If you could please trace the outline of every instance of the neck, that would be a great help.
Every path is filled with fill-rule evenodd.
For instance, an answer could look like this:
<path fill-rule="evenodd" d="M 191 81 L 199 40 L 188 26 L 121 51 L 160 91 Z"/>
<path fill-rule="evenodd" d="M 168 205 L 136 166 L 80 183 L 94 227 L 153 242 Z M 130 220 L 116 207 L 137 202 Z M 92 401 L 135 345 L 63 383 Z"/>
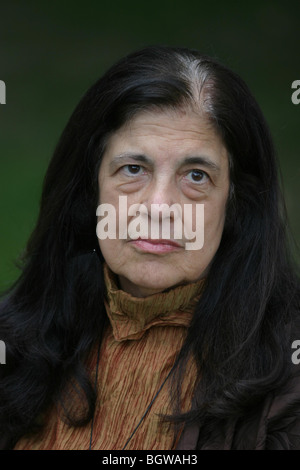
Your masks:
<path fill-rule="evenodd" d="M 148 288 L 143 286 L 139 286 L 135 284 L 134 284 L 127 279 L 122 276 L 118 277 L 120 287 L 123 291 L 137 298 L 143 298 L 162 292 L 166 289 L 163 289 L 158 287 L 156 288 Z"/>

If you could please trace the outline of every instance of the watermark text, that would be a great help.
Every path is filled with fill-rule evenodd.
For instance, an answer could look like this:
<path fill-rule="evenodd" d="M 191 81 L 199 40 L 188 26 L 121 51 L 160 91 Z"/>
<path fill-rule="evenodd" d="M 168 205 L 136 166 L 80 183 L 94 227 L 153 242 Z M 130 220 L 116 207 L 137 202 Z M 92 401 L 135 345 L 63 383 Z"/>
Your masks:
<path fill-rule="evenodd" d="M 0 80 L 0 104 L 6 104 L 6 85 L 4 81 L 2 80 Z"/>
<path fill-rule="evenodd" d="M 296 351 L 294 351 L 291 357 L 292 362 L 296 365 L 300 363 L 300 340 L 295 340 L 294 342 L 293 340 L 292 346 L 291 344 L 292 349 L 296 349 Z"/>
<path fill-rule="evenodd" d="M 181 240 L 186 250 L 198 250 L 202 248 L 204 243 L 204 204 L 179 204 L 175 203 L 170 206 L 167 204 L 151 204 L 151 208 L 149 212 L 145 204 L 133 204 L 128 207 L 127 200 L 127 196 L 119 196 L 119 204 L 117 210 L 112 204 L 106 203 L 100 204 L 97 208 L 96 214 L 99 219 L 96 230 L 97 235 L 100 240 L 111 239 L 135 240 L 140 239 L 147 239 L 156 240 L 160 239 L 169 240 Z"/>
<path fill-rule="evenodd" d="M 0 340 L 0 364 L 6 364 L 6 346 L 4 341 Z"/>
<path fill-rule="evenodd" d="M 293 104 L 298 105 L 300 102 L 300 80 L 296 80 L 292 82 L 291 88 L 296 90 L 292 93 L 291 98 Z"/>

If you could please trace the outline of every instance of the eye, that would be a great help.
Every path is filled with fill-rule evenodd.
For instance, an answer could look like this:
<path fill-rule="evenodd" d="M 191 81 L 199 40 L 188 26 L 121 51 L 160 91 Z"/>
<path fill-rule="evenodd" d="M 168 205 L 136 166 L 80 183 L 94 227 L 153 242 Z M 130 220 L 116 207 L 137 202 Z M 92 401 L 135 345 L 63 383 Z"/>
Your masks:
<path fill-rule="evenodd" d="M 121 169 L 123 173 L 127 176 L 134 176 L 142 174 L 143 167 L 139 165 L 131 164 L 130 164 L 123 166 Z"/>
<path fill-rule="evenodd" d="M 197 184 L 203 184 L 208 181 L 209 177 L 207 173 L 201 170 L 195 169 L 187 173 L 186 178 L 190 181 Z"/>

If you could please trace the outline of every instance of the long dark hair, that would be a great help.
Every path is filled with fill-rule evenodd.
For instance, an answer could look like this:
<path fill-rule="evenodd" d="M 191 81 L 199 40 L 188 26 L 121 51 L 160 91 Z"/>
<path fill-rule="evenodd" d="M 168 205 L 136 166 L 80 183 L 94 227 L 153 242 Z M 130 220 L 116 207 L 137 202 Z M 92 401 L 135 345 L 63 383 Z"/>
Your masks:
<path fill-rule="evenodd" d="M 290 373 L 290 349 L 288 324 L 298 314 L 299 284 L 290 260 L 286 239 L 285 209 L 280 192 L 275 155 L 268 127 L 258 106 L 244 82 L 234 73 L 217 61 L 188 49 L 164 47 L 149 47 L 125 57 L 116 64 L 88 90 L 74 111 L 58 143 L 45 178 L 38 220 L 25 252 L 21 276 L 4 297 L 0 309 L 0 337 L 7 346 L 7 364 L 1 368 L 0 401 L 0 432 L 10 436 L 14 442 L 27 432 L 35 430 L 43 415 L 54 403 L 62 403 L 68 420 L 74 425 L 84 425 L 90 421 L 94 412 L 96 395 L 85 365 L 87 356 L 99 341 L 107 320 L 104 305 L 103 259 L 99 251 L 96 234 L 97 178 L 100 162 L 109 136 L 140 110 L 153 107 L 197 106 L 222 138 L 230 156 L 230 175 L 231 187 L 223 236 L 207 277 L 204 292 L 198 304 L 185 342 L 179 355 L 176 378 L 179 384 L 191 354 L 196 360 L 201 378 L 199 397 L 184 420 L 199 418 L 212 422 L 247 413 L 271 390 L 281 385 Z M 71 398 L 78 393 L 84 397 L 82 412 L 74 415 Z M 74 388 L 67 401 L 63 399 L 65 388 L 72 383 Z M 181 392 L 177 386 L 177 402 Z"/>

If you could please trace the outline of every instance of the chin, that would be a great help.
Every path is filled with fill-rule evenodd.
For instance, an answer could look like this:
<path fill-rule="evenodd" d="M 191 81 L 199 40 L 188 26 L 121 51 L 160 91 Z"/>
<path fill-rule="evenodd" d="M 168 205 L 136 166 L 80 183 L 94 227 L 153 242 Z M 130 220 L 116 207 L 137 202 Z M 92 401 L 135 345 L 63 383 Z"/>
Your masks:
<path fill-rule="evenodd" d="M 174 272 L 172 276 L 167 276 L 160 272 L 153 275 L 145 273 L 145 274 L 139 276 L 135 275 L 129 276 L 119 276 L 121 287 L 132 295 L 140 297 L 144 297 L 150 295 L 161 292 L 165 290 L 173 287 L 181 283 L 179 279 L 174 278 Z"/>

